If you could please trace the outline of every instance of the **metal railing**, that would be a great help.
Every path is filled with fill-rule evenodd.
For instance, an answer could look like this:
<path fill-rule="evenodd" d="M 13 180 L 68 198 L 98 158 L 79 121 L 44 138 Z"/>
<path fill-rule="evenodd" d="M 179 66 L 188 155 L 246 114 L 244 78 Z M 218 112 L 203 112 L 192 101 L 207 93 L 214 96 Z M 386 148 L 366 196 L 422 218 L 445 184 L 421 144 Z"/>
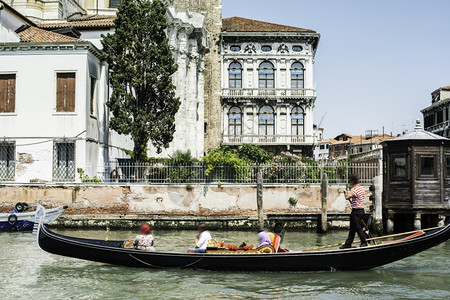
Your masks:
<path fill-rule="evenodd" d="M 249 144 L 253 144 L 266 145 L 270 144 L 285 145 L 290 145 L 313 144 L 315 141 L 315 135 L 223 135 L 222 140 L 223 144 L 232 145 L 239 145 L 244 143 Z"/>
<path fill-rule="evenodd" d="M 101 182 L 159 184 L 200 184 L 207 183 L 228 184 L 256 184 L 257 173 L 261 171 L 263 175 L 263 181 L 267 184 L 321 184 L 322 173 L 326 173 L 330 184 L 346 184 L 349 175 L 354 173 L 358 175 L 362 184 L 371 184 L 373 179 L 378 173 L 378 164 L 369 164 L 355 163 L 351 164 L 341 163 L 334 163 L 311 165 L 301 163 L 297 164 L 277 164 L 230 166 L 217 166 L 210 170 L 203 163 L 197 163 L 186 165 L 167 165 L 162 163 L 144 164 L 111 162 L 109 165 L 86 169 L 84 173 L 93 176 L 85 175 L 82 182 Z"/>
<path fill-rule="evenodd" d="M 256 88 L 222 88 L 222 97 L 243 97 L 248 98 L 273 97 L 289 98 L 308 97 L 315 97 L 316 93 L 315 89 L 303 89 L 281 88 L 264 89 Z"/>

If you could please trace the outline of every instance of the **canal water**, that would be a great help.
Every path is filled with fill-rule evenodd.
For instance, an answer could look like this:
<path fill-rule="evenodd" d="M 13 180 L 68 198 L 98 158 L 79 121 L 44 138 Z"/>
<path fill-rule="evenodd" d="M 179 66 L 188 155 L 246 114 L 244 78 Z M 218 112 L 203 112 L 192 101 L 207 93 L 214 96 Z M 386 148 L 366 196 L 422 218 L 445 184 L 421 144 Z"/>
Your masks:
<path fill-rule="evenodd" d="M 36 243 L 36 236 L 30 233 L 0 233 L 0 299 L 198 299 L 446 299 L 450 299 L 450 241 L 416 255 L 388 265 L 365 271 L 343 272 L 287 273 L 253 272 L 217 272 L 194 270 L 158 270 L 124 267 L 86 261 L 49 254 L 39 249 Z M 316 246 L 344 242 L 347 231 L 334 231 L 323 236 L 313 232 L 286 232 L 283 244 L 287 249 L 298 250 Z M 192 231 L 157 231 L 153 232 L 155 239 L 155 248 L 173 251 L 184 251 L 193 244 L 196 232 Z M 73 236 L 104 239 L 105 238 L 122 240 L 134 238 L 137 232 L 121 230 L 113 231 L 109 234 L 104 230 L 54 230 L 60 233 Z M 243 243 L 257 245 L 257 233 L 240 231 L 220 232 L 212 231 L 213 238 L 237 245 Z"/>

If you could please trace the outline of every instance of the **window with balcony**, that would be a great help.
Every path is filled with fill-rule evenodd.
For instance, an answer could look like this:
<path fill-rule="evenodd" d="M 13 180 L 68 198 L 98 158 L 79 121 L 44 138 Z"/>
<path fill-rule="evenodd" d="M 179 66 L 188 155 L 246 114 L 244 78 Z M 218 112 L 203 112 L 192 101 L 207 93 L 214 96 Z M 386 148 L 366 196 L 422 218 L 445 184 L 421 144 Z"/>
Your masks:
<path fill-rule="evenodd" d="M 238 136 L 242 134 L 242 112 L 240 108 L 238 107 L 233 107 L 229 110 L 228 117 L 228 134 L 231 135 Z"/>
<path fill-rule="evenodd" d="M 16 79 L 16 74 L 0 74 L 0 113 L 10 113 L 15 112 L 15 99 Z"/>
<path fill-rule="evenodd" d="M 242 67 L 240 63 L 235 61 L 236 62 L 232 62 L 229 67 L 229 88 L 242 88 Z"/>
<path fill-rule="evenodd" d="M 291 65 L 291 88 L 296 89 L 303 89 L 304 87 L 304 67 L 300 62 L 296 62 Z"/>
<path fill-rule="evenodd" d="M 265 61 L 260 64 L 259 69 L 259 88 L 274 88 L 274 77 L 275 73 L 274 66 L 271 62 L 267 61 Z"/>
<path fill-rule="evenodd" d="M 304 112 L 302 108 L 298 106 L 292 109 L 291 114 L 291 134 L 294 135 L 304 135 Z"/>
<path fill-rule="evenodd" d="M 262 106 L 259 111 L 258 118 L 258 126 L 259 130 L 258 131 L 259 135 L 273 135 L 275 134 L 274 129 L 275 120 L 274 109 L 270 106 Z"/>

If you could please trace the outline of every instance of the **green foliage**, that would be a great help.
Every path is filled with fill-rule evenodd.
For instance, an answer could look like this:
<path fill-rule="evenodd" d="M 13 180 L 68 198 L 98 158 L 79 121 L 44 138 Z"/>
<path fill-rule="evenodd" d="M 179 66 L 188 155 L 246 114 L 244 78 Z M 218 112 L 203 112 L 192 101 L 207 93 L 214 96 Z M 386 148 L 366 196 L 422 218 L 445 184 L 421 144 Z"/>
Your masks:
<path fill-rule="evenodd" d="M 75 192 L 78 192 L 80 190 L 80 186 L 79 185 L 75 185 L 73 188 L 74 193 Z"/>
<path fill-rule="evenodd" d="M 266 151 L 260 147 L 256 145 L 248 144 L 242 144 L 242 145 L 238 147 L 237 152 L 240 158 L 241 158 L 246 161 L 253 163 L 259 164 L 263 163 L 267 163 L 271 161 L 274 155 Z"/>
<path fill-rule="evenodd" d="M 92 182 L 97 183 L 104 182 L 101 179 L 96 176 L 95 176 L 92 178 L 91 178 L 86 174 L 82 168 L 77 168 L 77 172 L 79 175 L 82 182 Z"/>
<path fill-rule="evenodd" d="M 193 190 L 193 186 L 190 184 L 186 184 L 186 190 L 188 191 L 192 191 Z"/>
<path fill-rule="evenodd" d="M 245 165 L 245 161 L 239 157 L 235 150 L 231 149 L 226 146 L 219 146 L 218 148 L 212 149 L 209 151 L 208 155 L 204 156 L 202 160 L 205 164 L 206 168 L 205 172 L 208 177 L 213 170 L 220 166 L 228 166 L 232 168 L 235 172 L 239 170 L 239 167 Z"/>
<path fill-rule="evenodd" d="M 292 206 L 296 206 L 298 202 L 298 199 L 294 197 L 290 197 L 288 200 L 288 201 L 291 207 Z"/>
<path fill-rule="evenodd" d="M 133 157 L 138 164 L 144 160 L 149 139 L 159 154 L 173 139 L 175 115 L 180 105 L 179 99 L 175 97 L 175 87 L 172 82 L 171 76 L 177 69 L 170 49 L 165 31 L 168 25 L 165 16 L 167 9 L 164 3 L 160 0 L 123 0 L 118 8 L 117 16 L 114 21 L 115 25 L 115 33 L 103 36 L 102 44 L 109 67 L 110 74 L 109 78 L 113 91 L 107 104 L 113 115 L 110 121 L 110 127 L 120 134 L 130 134 L 134 142 Z"/>

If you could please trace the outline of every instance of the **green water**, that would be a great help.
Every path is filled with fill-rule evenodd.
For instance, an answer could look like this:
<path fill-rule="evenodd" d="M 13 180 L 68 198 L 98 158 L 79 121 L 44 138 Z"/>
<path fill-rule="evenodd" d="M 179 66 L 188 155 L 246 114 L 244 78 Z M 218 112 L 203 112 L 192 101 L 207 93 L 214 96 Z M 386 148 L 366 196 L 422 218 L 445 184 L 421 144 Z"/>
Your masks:
<path fill-rule="evenodd" d="M 0 299 L 193 299 L 450 299 L 450 241 L 416 255 L 394 263 L 367 271 L 348 272 L 292 273 L 246 273 L 214 272 L 194 270 L 158 270 L 122 267 L 58 256 L 47 253 L 39 249 L 35 241 L 36 237 L 30 233 L 0 233 Z M 335 231 L 324 235 L 319 235 L 313 232 L 287 232 L 283 244 L 287 248 L 295 250 L 328 244 L 338 243 L 344 241 L 347 231 Z M 154 231 L 156 249 L 185 252 L 192 245 L 196 232 L 192 231 Z M 213 237 L 231 244 L 257 244 L 257 237 L 255 232 L 213 232 Z M 75 236 L 105 239 L 106 231 L 77 230 L 58 230 L 59 233 Z M 121 240 L 134 238 L 137 232 L 127 231 L 113 231 L 107 238 Z"/>

